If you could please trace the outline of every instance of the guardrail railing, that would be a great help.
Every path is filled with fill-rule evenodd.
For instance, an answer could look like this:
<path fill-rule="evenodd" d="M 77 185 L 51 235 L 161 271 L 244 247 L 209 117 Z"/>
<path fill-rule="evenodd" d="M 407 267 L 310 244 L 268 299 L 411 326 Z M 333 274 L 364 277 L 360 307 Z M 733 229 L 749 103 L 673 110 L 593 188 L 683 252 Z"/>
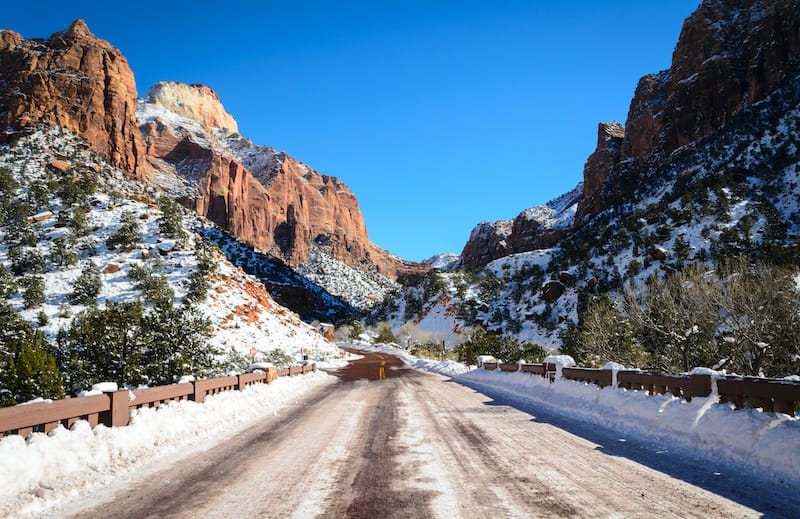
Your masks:
<path fill-rule="evenodd" d="M 561 371 L 561 377 L 565 379 L 597 385 L 602 388 L 612 386 L 633 390 L 646 391 L 650 394 L 664 394 L 669 393 L 690 402 L 693 397 L 709 397 L 713 390 L 711 376 L 706 374 L 681 374 L 655 373 L 636 370 L 617 370 L 615 383 L 613 370 L 592 368 L 564 367 Z M 769 379 L 750 377 L 727 376 L 715 380 L 720 403 L 732 402 L 736 409 L 748 408 L 760 408 L 767 412 L 779 412 L 793 416 L 800 407 L 800 382 L 781 379 Z M 484 370 L 500 370 L 506 372 L 524 372 L 555 380 L 556 364 L 514 364 L 493 362 L 481 365 Z"/>
<path fill-rule="evenodd" d="M 92 428 L 101 423 L 110 427 L 128 425 L 131 410 L 147 407 L 158 407 L 172 401 L 190 400 L 201 404 L 207 396 L 230 390 L 241 390 L 249 385 L 257 383 L 270 383 L 282 376 L 293 376 L 316 371 L 316 364 L 306 366 L 297 366 L 280 370 L 269 368 L 264 371 L 210 379 L 198 380 L 190 383 L 174 384 L 134 390 L 120 390 L 96 395 L 0 408 L 0 437 L 10 434 L 28 435 L 34 432 L 50 432 L 61 424 L 69 429 L 77 420 L 86 420 Z"/>

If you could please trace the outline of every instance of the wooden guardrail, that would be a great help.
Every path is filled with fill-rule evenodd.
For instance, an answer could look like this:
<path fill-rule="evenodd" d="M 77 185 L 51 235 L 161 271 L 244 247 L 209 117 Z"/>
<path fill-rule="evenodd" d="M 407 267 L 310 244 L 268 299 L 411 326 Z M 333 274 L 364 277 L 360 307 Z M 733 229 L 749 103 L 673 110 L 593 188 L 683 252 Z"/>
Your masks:
<path fill-rule="evenodd" d="M 10 434 L 28 435 L 34 432 L 50 432 L 61 424 L 68 428 L 79 420 L 87 420 L 92 428 L 100 423 L 110 427 L 128 425 L 131 410 L 147 407 L 157 407 L 171 401 L 189 400 L 202 403 L 207 396 L 230 390 L 241 390 L 249 385 L 257 383 L 270 383 L 282 376 L 291 376 L 316 371 L 316 364 L 305 366 L 297 366 L 281 370 L 270 368 L 262 372 L 248 373 L 218 378 L 199 380 L 189 383 L 167 385 L 135 390 L 120 390 L 97 395 L 0 408 L 0 437 Z"/>
<path fill-rule="evenodd" d="M 779 412 L 793 416 L 800 407 L 800 382 L 778 379 L 768 379 L 749 377 L 728 376 L 724 378 L 715 379 L 720 403 L 732 402 L 736 409 L 748 408 L 760 408 L 767 412 Z M 650 394 L 661 394 L 670 393 L 687 401 L 695 397 L 706 397 L 712 395 L 712 380 L 710 375 L 700 374 L 677 374 L 655 373 L 633 370 L 618 370 L 616 376 L 616 387 L 632 390 L 646 391 Z M 607 387 L 614 385 L 614 372 L 609 369 L 602 369 L 571 367 L 564 367 L 561 371 L 562 378 Z M 486 370 L 500 370 L 506 372 L 525 372 L 554 380 L 556 368 L 554 364 L 525 364 L 485 363 L 481 366 Z"/>

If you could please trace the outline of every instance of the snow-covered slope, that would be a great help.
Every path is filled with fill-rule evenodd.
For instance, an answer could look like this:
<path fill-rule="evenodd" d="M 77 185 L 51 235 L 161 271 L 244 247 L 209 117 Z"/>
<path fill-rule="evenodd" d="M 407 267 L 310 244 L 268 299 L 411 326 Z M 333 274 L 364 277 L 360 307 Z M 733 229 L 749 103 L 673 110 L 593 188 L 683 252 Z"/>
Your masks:
<path fill-rule="evenodd" d="M 36 207 L 31 226 L 34 241 L 22 247 L 10 247 L 8 229 L 4 229 L 0 246 L 0 262 L 9 272 L 14 270 L 14 256 L 21 251 L 42 259 L 42 267 L 35 272 L 45 283 L 42 304 L 26 305 L 24 289 L 18 288 L 7 300 L 28 321 L 53 341 L 60 330 L 67 328 L 75 316 L 89 306 L 69 301 L 77 279 L 91 261 L 99 268 L 102 284 L 95 304 L 101 308 L 110 303 L 146 299 L 131 275 L 133 267 L 144 267 L 165 278 L 172 292 L 175 305 L 183 304 L 190 287 L 192 275 L 198 271 L 198 251 L 203 241 L 193 230 L 202 226 L 199 218 L 183 210 L 183 225 L 187 235 L 185 242 L 167 237 L 159 230 L 162 213 L 155 203 L 160 193 L 151 186 L 132 181 L 98 158 L 82 140 L 57 128 L 43 128 L 18 140 L 13 146 L 0 148 L 0 169 L 10 173 L 19 185 L 15 200 L 30 200 L 33 191 L 45 189 L 46 207 Z M 212 323 L 212 336 L 208 345 L 218 348 L 224 357 L 240 360 L 254 348 L 261 357 L 279 348 L 298 361 L 306 353 L 321 361 L 338 353 L 338 349 L 326 342 L 315 329 L 301 321 L 297 315 L 274 302 L 260 281 L 233 265 L 219 252 L 211 252 L 214 269 L 206 276 L 208 291 L 206 298 L 194 303 L 194 307 Z M 98 186 L 83 205 L 72 207 L 56 194 L 53 182 L 63 174 L 54 170 L 54 165 L 68 168 L 69 173 L 94 178 Z M 139 228 L 135 245 L 128 250 L 110 248 L 106 240 L 120 228 L 124 213 L 134 215 Z M 75 239 L 73 260 L 58 265 L 54 252 L 56 242 Z M 85 209 L 87 235 L 75 237 L 67 217 Z M 30 274 L 19 274 L 18 281 Z"/>
<path fill-rule="evenodd" d="M 651 170 L 624 203 L 608 209 L 571 231 L 553 247 L 506 255 L 487 264 L 477 272 L 445 272 L 437 274 L 439 288 L 428 290 L 429 278 L 404 290 L 393 304 L 383 306 L 372 318 L 389 320 L 396 331 L 407 322 L 431 324 L 430 315 L 451 316 L 436 321 L 447 334 L 476 325 L 551 349 L 561 346 L 564 329 L 578 321 L 578 310 L 592 295 L 608 293 L 617 298 L 628 284 L 642 287 L 650 275 L 662 276 L 692 263 L 713 262 L 740 255 L 786 262 L 797 256 L 800 225 L 800 89 L 795 82 L 787 82 L 785 87 L 741 113 L 733 123 L 705 141 L 689 144 L 675 151 L 666 164 Z M 575 211 L 573 194 L 567 194 L 550 204 L 530 209 L 531 216 L 558 227 Z M 509 239 L 510 230 L 501 238 Z"/>

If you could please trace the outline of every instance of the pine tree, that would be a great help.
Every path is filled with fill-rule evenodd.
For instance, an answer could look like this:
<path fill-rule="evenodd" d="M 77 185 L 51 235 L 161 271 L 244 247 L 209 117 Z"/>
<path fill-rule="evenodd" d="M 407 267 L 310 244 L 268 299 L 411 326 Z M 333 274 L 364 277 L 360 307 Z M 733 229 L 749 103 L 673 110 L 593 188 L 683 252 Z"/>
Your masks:
<path fill-rule="evenodd" d="M 67 330 L 62 330 L 57 337 L 57 344 L 59 364 L 66 377 L 68 386 L 77 390 L 88 387 L 94 383 L 108 381 L 120 384 L 139 384 L 145 381 L 141 373 L 141 332 L 140 325 L 143 314 L 142 304 L 138 302 L 110 302 L 106 308 L 91 308 L 76 316 Z"/>
<path fill-rule="evenodd" d="M 106 241 L 107 247 L 112 250 L 118 248 L 122 250 L 130 250 L 138 243 L 140 239 L 139 235 L 140 227 L 135 215 L 132 211 L 127 210 L 122 213 L 120 218 L 121 224 L 120 228 L 113 232 Z"/>
<path fill-rule="evenodd" d="M 14 294 L 17 290 L 17 285 L 14 277 L 12 273 L 8 271 L 4 265 L 0 264 L 0 298 L 7 298 Z"/>
<path fill-rule="evenodd" d="M 43 334 L 34 330 L 9 304 L 3 302 L 0 306 L 0 406 L 12 405 L 38 397 L 57 399 L 64 396 L 61 374 L 56 367 L 55 359 L 48 352 L 48 345 Z"/>
<path fill-rule="evenodd" d="M 35 308 L 41 305 L 44 301 L 45 294 L 44 293 L 44 277 L 32 275 L 24 277 L 21 282 L 21 285 L 24 291 L 23 294 L 23 301 L 26 309 Z"/>
<path fill-rule="evenodd" d="M 71 303 L 85 305 L 94 305 L 98 295 L 102 286 L 101 274 L 99 268 L 90 260 L 84 269 L 76 280 L 74 285 L 72 294 L 69 297 Z"/>
<path fill-rule="evenodd" d="M 162 212 L 162 216 L 159 221 L 159 231 L 167 237 L 174 239 L 180 244 L 184 243 L 189 236 L 183 228 L 181 211 L 179 206 L 173 199 L 163 194 L 158 200 L 158 206 Z"/>

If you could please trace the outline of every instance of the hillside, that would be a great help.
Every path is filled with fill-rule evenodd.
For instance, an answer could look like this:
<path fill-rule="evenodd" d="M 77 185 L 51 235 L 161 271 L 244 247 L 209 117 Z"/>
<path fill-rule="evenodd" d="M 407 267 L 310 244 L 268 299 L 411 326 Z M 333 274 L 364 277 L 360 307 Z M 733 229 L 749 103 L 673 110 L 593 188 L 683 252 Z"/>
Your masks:
<path fill-rule="evenodd" d="M 3 293 L 11 309 L 43 335 L 46 345 L 59 358 L 70 356 L 63 350 L 67 331 L 71 331 L 77 318 L 126 304 L 141 304 L 144 314 L 172 312 L 184 319 L 183 325 L 206 322 L 207 334 L 201 332 L 193 355 L 211 357 L 211 366 L 179 369 L 173 376 L 244 369 L 251 360 L 251 347 L 256 349 L 256 360 L 280 359 L 284 362 L 295 362 L 307 354 L 320 361 L 339 351 L 291 311 L 276 304 L 259 281 L 228 262 L 222 253 L 194 231 L 202 229 L 202 221 L 173 203 L 169 206 L 153 187 L 131 179 L 100 157 L 87 142 L 61 128 L 41 126 L 16 136 L 10 144 L 0 147 L 1 206 L 0 275 Z M 181 351 L 181 337 L 190 337 L 190 330 L 171 330 L 174 352 Z M 0 358 L 8 375 L 8 355 L 15 356 L 10 342 L 3 340 Z M 87 284 L 81 277 L 96 281 Z M 134 321 L 125 324 L 135 328 Z"/>
<path fill-rule="evenodd" d="M 151 180 L 257 253 L 266 254 L 289 265 L 309 281 L 293 284 L 293 290 L 305 292 L 307 283 L 317 285 L 343 301 L 334 304 L 333 316 L 340 318 L 348 314 L 342 304 L 361 309 L 371 307 L 396 286 L 394 278 L 423 270 L 425 266 L 406 262 L 370 243 L 356 197 L 340 179 L 321 174 L 288 154 L 267 146 L 259 146 L 237 133 L 236 120 L 226 112 L 215 92 L 208 87 L 169 82 L 156 84 L 138 102 L 137 113 L 148 156 L 157 172 Z M 310 309 L 319 305 L 311 302 L 306 309 L 290 297 L 285 302 L 298 311 L 323 319 L 325 311 Z M 317 298 L 311 291 L 307 296 L 311 299 Z"/>
<path fill-rule="evenodd" d="M 607 294 L 616 313 L 622 311 L 625 293 L 646 300 L 653 284 L 677 278 L 694 264 L 710 273 L 724 270 L 725 263 L 740 257 L 782 268 L 797 268 L 800 230 L 800 165 L 798 127 L 800 120 L 800 71 L 796 35 L 796 2 L 753 2 L 744 7 L 734 2 L 705 2 L 686 20 L 670 69 L 642 79 L 632 102 L 627 124 L 609 123 L 600 124 L 597 151 L 587 160 L 583 182 L 576 190 L 545 205 L 522 212 L 515 220 L 478 224 L 462 254 L 465 271 L 439 273 L 422 278 L 372 316 L 373 320 L 389 319 L 396 331 L 406 322 L 415 323 L 419 334 L 448 338 L 451 346 L 465 339 L 461 332 L 477 326 L 551 349 L 563 348 L 569 331 L 584 325 L 585 310 Z M 727 81 L 728 66 L 722 63 L 734 63 L 742 79 L 724 89 L 731 110 L 719 115 L 719 92 L 712 86 Z M 710 341 L 726 342 L 729 325 L 720 326 L 711 335 Z M 701 129 L 686 122 L 688 113 L 705 122 Z M 691 331 L 676 331 L 678 342 L 686 340 Z M 647 126 L 641 120 L 648 112 L 655 118 Z M 755 321 L 752 312 L 741 319 L 749 323 Z M 692 45 L 699 41 L 706 42 L 700 50 Z M 655 80 L 660 86 L 644 91 Z M 624 313 L 617 317 L 623 324 L 628 316 Z"/>

